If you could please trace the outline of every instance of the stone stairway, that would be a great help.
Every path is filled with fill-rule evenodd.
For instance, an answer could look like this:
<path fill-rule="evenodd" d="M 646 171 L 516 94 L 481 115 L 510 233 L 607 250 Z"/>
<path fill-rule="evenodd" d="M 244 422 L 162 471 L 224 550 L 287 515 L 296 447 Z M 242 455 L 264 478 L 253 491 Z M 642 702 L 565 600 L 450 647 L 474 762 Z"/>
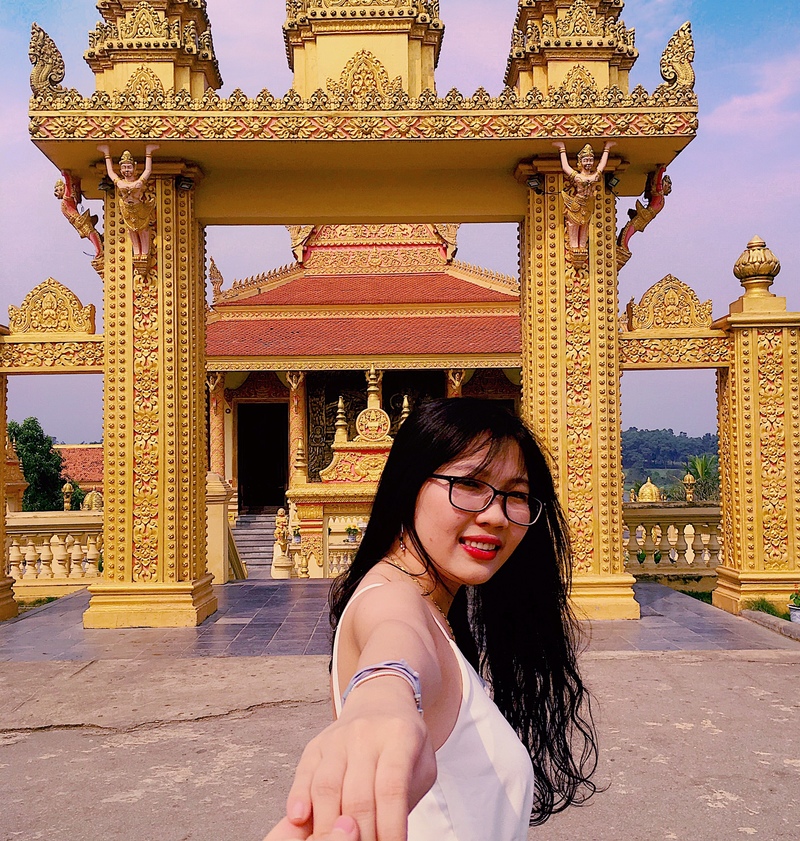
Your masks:
<path fill-rule="evenodd" d="M 274 539 L 275 519 L 277 507 L 239 514 L 232 531 L 241 560 L 246 564 L 250 577 L 256 577 L 261 578 L 270 577 Z"/>

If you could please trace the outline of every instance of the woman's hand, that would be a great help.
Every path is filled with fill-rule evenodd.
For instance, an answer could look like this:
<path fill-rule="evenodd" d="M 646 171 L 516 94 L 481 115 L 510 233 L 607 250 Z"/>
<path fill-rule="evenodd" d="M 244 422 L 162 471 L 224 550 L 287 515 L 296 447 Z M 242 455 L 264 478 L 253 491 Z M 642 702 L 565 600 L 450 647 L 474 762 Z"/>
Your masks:
<path fill-rule="evenodd" d="M 564 143 L 560 141 L 555 141 L 551 144 L 560 151 L 558 152 L 564 152 L 566 151 L 566 147 Z"/>
<path fill-rule="evenodd" d="M 102 144 L 97 146 L 97 150 L 106 157 L 110 157 L 110 147 L 106 144 Z"/>
<path fill-rule="evenodd" d="M 156 151 L 160 148 L 159 144 L 148 144 L 145 148 L 145 152 L 146 156 L 150 156 Z"/>
<path fill-rule="evenodd" d="M 263 841 L 305 841 L 311 837 L 311 827 L 310 822 L 300 827 L 290 822 L 288 818 L 284 818 L 266 837 Z M 314 836 L 315 841 L 359 841 L 359 835 L 358 828 L 354 820 L 350 817 L 342 816 L 335 823 L 331 832 L 326 835 L 318 835 Z"/>
<path fill-rule="evenodd" d="M 315 839 L 333 831 L 335 823 L 342 815 L 352 816 L 358 824 L 361 841 L 406 841 L 408 814 L 432 785 L 436 777 L 436 760 L 427 727 L 418 712 L 409 687 L 400 677 L 386 676 L 362 684 L 350 696 L 340 718 L 309 743 L 299 763 L 287 803 L 287 816 L 298 828 L 311 822 Z"/>

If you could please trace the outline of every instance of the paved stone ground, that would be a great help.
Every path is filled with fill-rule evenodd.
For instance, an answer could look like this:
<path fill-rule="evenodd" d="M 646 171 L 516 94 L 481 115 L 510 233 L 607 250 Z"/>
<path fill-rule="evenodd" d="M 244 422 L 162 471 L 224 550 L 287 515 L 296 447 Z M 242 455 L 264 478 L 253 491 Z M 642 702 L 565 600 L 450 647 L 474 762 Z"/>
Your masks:
<path fill-rule="evenodd" d="M 0 625 L 0 661 L 81 660 L 106 659 L 141 660 L 155 655 L 181 658 L 315 654 L 326 655 L 331 651 L 327 604 L 328 583 L 321 581 L 276 581 L 270 579 L 235 583 L 215 588 L 220 609 L 198 628 L 170 629 L 85 630 L 81 619 L 89 598 L 85 590 L 65 597 Z M 643 616 L 639 622 L 611 621 L 586 624 L 590 651 L 668 651 L 797 649 L 796 643 L 738 617 L 730 615 L 658 584 L 635 585 Z"/>
<path fill-rule="evenodd" d="M 330 719 L 326 656 L 293 656 L 292 652 L 326 649 L 325 584 L 253 582 L 221 588 L 221 611 L 196 630 L 83 631 L 79 621 L 87 596 L 78 593 L 0 626 L 0 787 L 0 840 L 97 841 L 108 839 L 175 841 L 258 841 L 281 813 L 292 770 L 307 739 Z M 796 841 L 800 836 L 800 643 L 656 585 L 637 587 L 644 618 L 639 622 L 593 622 L 582 668 L 596 699 L 601 748 L 598 782 L 607 788 L 582 809 L 573 808 L 531 832 L 530 839 L 605 841 L 659 839 L 698 841 L 751 837 L 765 841 Z"/>

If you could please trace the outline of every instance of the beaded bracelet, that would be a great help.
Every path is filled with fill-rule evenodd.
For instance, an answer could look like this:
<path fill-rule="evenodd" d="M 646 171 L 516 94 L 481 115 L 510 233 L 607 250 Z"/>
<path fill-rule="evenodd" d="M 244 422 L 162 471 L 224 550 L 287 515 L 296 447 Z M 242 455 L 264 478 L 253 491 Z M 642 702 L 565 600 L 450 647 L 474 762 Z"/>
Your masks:
<path fill-rule="evenodd" d="M 397 676 L 403 678 L 411 687 L 414 694 L 414 698 L 419 714 L 423 715 L 423 709 L 421 703 L 421 686 L 419 673 L 412 669 L 404 659 L 399 661 L 383 661 L 373 665 L 362 668 L 354 674 L 342 696 L 342 705 L 351 692 L 358 686 L 365 682 L 380 676 Z"/>

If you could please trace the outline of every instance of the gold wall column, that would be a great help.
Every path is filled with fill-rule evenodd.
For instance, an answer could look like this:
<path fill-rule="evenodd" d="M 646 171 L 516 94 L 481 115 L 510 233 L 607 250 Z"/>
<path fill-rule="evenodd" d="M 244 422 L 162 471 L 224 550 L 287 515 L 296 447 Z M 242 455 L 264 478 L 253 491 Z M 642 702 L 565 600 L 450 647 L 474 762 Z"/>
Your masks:
<path fill-rule="evenodd" d="M 307 452 L 307 386 L 305 372 L 287 372 L 287 379 L 290 390 L 289 419 L 289 449 L 290 487 L 300 484 L 304 484 L 308 481 L 307 470 L 298 466 L 298 443 L 302 446 L 304 456 Z"/>
<path fill-rule="evenodd" d="M 104 402 L 105 440 L 105 522 L 103 579 L 90 587 L 91 602 L 84 616 L 84 627 L 181 627 L 198 625 L 218 607 L 206 568 L 206 459 L 205 313 L 203 236 L 194 214 L 194 189 L 176 189 L 176 175 L 199 181 L 200 172 L 182 163 L 155 163 L 147 191 L 155 200 L 155 229 L 149 258 L 135 261 L 114 193 L 105 196 L 105 330 L 106 352 Z"/>
<path fill-rule="evenodd" d="M 208 375 L 207 381 L 209 398 L 209 471 L 225 479 L 225 424 L 224 373 L 213 372 Z"/>
<path fill-rule="evenodd" d="M 575 564 L 572 597 L 579 610 L 593 618 L 639 618 L 639 608 L 633 596 L 633 577 L 623 570 L 621 501 L 622 497 L 619 390 L 620 374 L 617 346 L 618 297 L 615 256 L 616 218 L 615 198 L 600 182 L 590 229 L 588 267 L 576 268 L 566 260 L 564 212 L 561 192 L 565 182 L 558 161 L 535 161 L 543 188 L 540 194 L 529 188 L 528 208 L 521 230 L 522 415 L 544 441 L 552 456 L 556 486 L 570 524 Z"/>
<path fill-rule="evenodd" d="M 6 509 L 6 470 L 5 445 L 7 430 L 6 406 L 7 400 L 7 378 L 6 374 L 0 374 L 0 440 L 3 446 L 2 458 L 0 456 L 0 551 L 2 551 L 2 560 L 0 560 L 0 621 L 18 616 L 18 607 L 13 595 L 13 580 L 7 573 L 6 566 L 5 531 Z"/>
<path fill-rule="evenodd" d="M 800 577 L 800 312 L 786 312 L 786 299 L 768 291 L 781 266 L 762 239 L 753 238 L 733 269 L 746 291 L 717 324 L 730 332 L 732 352 L 730 368 L 719 373 L 718 386 L 723 526 L 723 564 L 717 568 L 718 582 L 713 594 L 714 605 L 737 614 L 748 600 L 763 597 L 784 608 Z"/>

